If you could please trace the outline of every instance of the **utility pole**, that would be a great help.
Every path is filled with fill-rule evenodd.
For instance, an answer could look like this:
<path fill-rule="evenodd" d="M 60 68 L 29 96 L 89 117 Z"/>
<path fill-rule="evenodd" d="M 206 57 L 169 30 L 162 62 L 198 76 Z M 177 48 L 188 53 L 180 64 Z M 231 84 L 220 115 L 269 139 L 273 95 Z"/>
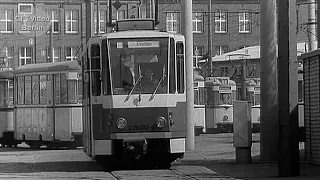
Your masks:
<path fill-rule="evenodd" d="M 261 88 L 261 97 L 260 122 L 261 126 L 260 131 L 260 152 L 262 161 L 276 161 L 278 157 L 279 148 L 278 143 L 279 137 L 278 126 L 279 128 L 278 105 L 278 96 L 277 61 L 277 52 L 276 48 L 277 42 L 277 17 L 276 12 L 277 4 L 277 0 L 260 0 L 260 19 L 261 23 L 260 30 L 260 40 L 261 44 L 260 49 L 260 66 Z"/>
<path fill-rule="evenodd" d="M 280 0 L 278 7 L 278 24 L 279 22 L 278 31 L 279 32 L 278 39 L 279 64 L 278 72 L 279 76 L 278 77 L 279 94 L 278 98 L 279 108 L 279 155 L 278 164 L 279 176 L 286 177 L 299 176 L 300 174 L 299 142 L 298 137 L 299 132 L 298 113 L 298 99 L 297 95 L 298 87 L 297 53 L 296 16 L 296 0 Z"/>
<path fill-rule="evenodd" d="M 309 50 L 311 51 L 317 49 L 317 45 L 316 30 L 316 21 L 315 23 L 316 15 L 316 4 L 315 0 L 309 0 L 308 9 L 308 30 L 309 46 Z"/>
<path fill-rule="evenodd" d="M 94 6 L 93 1 L 89 0 L 87 0 L 85 1 L 86 17 L 86 44 L 94 32 L 92 29 L 93 15 L 93 11 L 94 13 L 93 8 Z"/>
<path fill-rule="evenodd" d="M 211 52 L 212 45 L 211 40 L 212 42 L 211 29 L 211 16 L 212 4 L 211 0 L 207 0 L 209 1 L 208 4 L 208 12 L 209 10 L 208 17 L 208 56 L 207 54 L 208 58 L 208 75 L 206 76 L 210 76 L 212 71 L 212 61 L 211 54 L 212 50 Z"/>
<path fill-rule="evenodd" d="M 97 31 L 97 35 L 99 35 L 100 28 L 99 30 L 100 26 L 99 22 L 100 24 L 99 17 L 100 19 L 99 12 L 99 0 L 96 0 L 96 4 L 97 2 L 96 7 L 97 11 L 96 14 L 97 18 L 96 16 L 96 24 L 97 22 L 96 27 Z"/>
<path fill-rule="evenodd" d="M 183 0 L 181 2 L 182 18 L 182 32 L 185 37 L 185 50 L 186 48 L 185 56 L 186 66 L 185 64 L 186 70 L 186 99 L 187 103 L 186 110 L 186 122 L 187 128 L 186 147 L 186 151 L 190 151 L 194 150 L 195 146 L 194 137 L 194 100 L 193 79 L 193 38 L 192 25 L 193 27 L 192 18 L 192 0 Z"/>

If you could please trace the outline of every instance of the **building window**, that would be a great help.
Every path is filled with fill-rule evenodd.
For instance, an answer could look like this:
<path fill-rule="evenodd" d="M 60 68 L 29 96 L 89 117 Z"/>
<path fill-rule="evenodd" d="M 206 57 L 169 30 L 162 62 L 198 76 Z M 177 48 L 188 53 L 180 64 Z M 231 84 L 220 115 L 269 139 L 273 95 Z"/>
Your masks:
<path fill-rule="evenodd" d="M 106 31 L 106 11 L 99 11 L 99 33 L 105 33 Z M 97 33 L 97 14 L 95 11 L 94 16 L 94 28 L 95 28 L 94 32 Z"/>
<path fill-rule="evenodd" d="M 59 33 L 60 29 L 60 25 L 59 20 L 60 22 L 60 16 L 59 18 L 60 12 L 57 10 L 48 10 L 47 15 L 48 18 L 49 16 L 50 20 L 52 29 L 52 33 Z"/>
<path fill-rule="evenodd" d="M 50 51 L 49 48 L 51 47 L 48 47 L 48 56 L 49 54 L 48 58 L 49 62 L 60 62 L 61 60 L 60 61 L 61 53 L 61 47 L 59 46 L 54 46 L 53 48 L 52 46 L 52 51 L 50 55 Z"/>
<path fill-rule="evenodd" d="M 13 33 L 13 10 L 0 10 L 0 32 L 3 33 Z"/>
<path fill-rule="evenodd" d="M 221 55 L 228 52 L 228 46 L 217 46 L 215 47 L 216 55 L 216 56 Z"/>
<path fill-rule="evenodd" d="M 21 66 L 29 64 L 33 63 L 32 62 L 33 54 L 32 50 L 33 52 L 33 48 L 31 47 L 20 47 L 19 56 L 19 66 Z"/>
<path fill-rule="evenodd" d="M 79 28 L 78 26 L 79 14 L 78 10 L 67 10 L 66 13 L 66 33 L 78 33 L 78 28 Z"/>
<path fill-rule="evenodd" d="M 18 14 L 33 14 L 33 4 L 18 4 Z"/>
<path fill-rule="evenodd" d="M 202 33 L 203 31 L 203 13 L 193 13 L 193 33 Z"/>
<path fill-rule="evenodd" d="M 167 32 L 171 32 L 175 33 L 179 32 L 179 17 L 180 13 L 167 13 L 166 16 L 166 30 Z"/>
<path fill-rule="evenodd" d="M 12 69 L 14 66 L 13 58 L 14 52 L 14 48 L 13 46 L 11 47 L 5 47 L 1 49 L 0 54 L 0 69 L 4 70 L 5 69 Z"/>
<path fill-rule="evenodd" d="M 78 59 L 77 58 L 77 53 L 78 49 L 75 47 L 66 47 L 65 49 L 65 53 L 66 61 L 70 61 Z"/>
<path fill-rule="evenodd" d="M 227 31 L 227 13 L 225 12 L 216 12 L 215 15 L 215 33 L 226 33 Z"/>
<path fill-rule="evenodd" d="M 194 46 L 193 59 L 193 67 L 198 67 L 198 61 L 201 59 L 203 54 L 204 46 Z"/>
<path fill-rule="evenodd" d="M 251 18 L 250 17 L 251 14 L 247 12 L 242 12 L 244 13 L 239 13 L 239 33 L 250 33 L 251 30 L 250 25 L 251 24 L 250 21 Z"/>

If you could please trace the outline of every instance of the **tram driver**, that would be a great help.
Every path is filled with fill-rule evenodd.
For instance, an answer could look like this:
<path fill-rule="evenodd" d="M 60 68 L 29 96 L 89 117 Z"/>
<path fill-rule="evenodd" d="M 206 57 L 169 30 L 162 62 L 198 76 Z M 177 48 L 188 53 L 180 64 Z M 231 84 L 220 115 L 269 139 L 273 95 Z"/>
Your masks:
<path fill-rule="evenodd" d="M 130 89 L 133 87 L 134 83 L 134 75 L 133 71 L 134 65 L 134 61 L 132 57 L 131 59 L 131 55 L 128 55 L 125 51 L 121 51 L 119 55 L 120 57 L 119 59 L 115 59 L 115 63 L 113 68 L 112 71 L 113 71 L 114 85 L 117 88 L 121 88 Z"/>
<path fill-rule="evenodd" d="M 153 71 L 151 69 L 147 69 L 145 72 L 145 76 L 144 76 L 145 78 L 143 80 L 143 85 L 148 86 L 156 86 L 159 82 L 158 80 L 153 77 Z"/>

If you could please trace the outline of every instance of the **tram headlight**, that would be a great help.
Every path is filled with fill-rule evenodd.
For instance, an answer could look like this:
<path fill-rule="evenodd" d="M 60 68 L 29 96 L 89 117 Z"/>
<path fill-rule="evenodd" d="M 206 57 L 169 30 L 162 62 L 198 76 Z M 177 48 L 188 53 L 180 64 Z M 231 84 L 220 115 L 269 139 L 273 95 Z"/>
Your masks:
<path fill-rule="evenodd" d="M 156 121 L 156 127 L 159 128 L 163 128 L 164 127 L 166 123 L 166 119 L 163 117 L 158 117 Z"/>
<path fill-rule="evenodd" d="M 127 121 L 123 118 L 119 118 L 117 121 L 117 127 L 118 129 L 122 129 L 126 127 L 127 123 Z"/>

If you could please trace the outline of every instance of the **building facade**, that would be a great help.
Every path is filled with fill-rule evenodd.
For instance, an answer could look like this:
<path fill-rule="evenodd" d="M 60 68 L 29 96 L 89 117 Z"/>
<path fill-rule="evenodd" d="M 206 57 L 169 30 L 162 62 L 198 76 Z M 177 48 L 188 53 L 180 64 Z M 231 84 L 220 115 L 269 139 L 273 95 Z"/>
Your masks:
<path fill-rule="evenodd" d="M 210 5 L 210 0 L 193 0 L 193 31 L 194 53 L 193 51 L 194 68 L 207 68 L 198 61 L 207 57 L 207 55 L 215 56 L 246 47 L 260 45 L 260 4 L 259 0 L 211 0 L 211 8 Z M 181 33 L 183 29 L 181 25 L 181 0 L 161 0 L 159 6 L 159 15 L 160 23 L 158 26 L 159 29 L 171 32 L 176 32 Z M 305 0 L 297 0 L 297 42 L 308 42 L 308 32 L 306 23 L 308 22 L 308 5 Z M 211 43 L 211 47 L 207 46 Z M 207 71 L 203 69 L 203 73 Z"/>
<path fill-rule="evenodd" d="M 2 0 L 0 3 L 0 48 L 1 52 L 0 59 L 0 68 L 2 69 L 15 67 L 33 63 L 54 62 L 73 60 L 78 59 L 80 52 L 81 41 L 84 33 L 82 28 L 83 22 L 81 17 L 83 9 L 83 4 L 79 1 L 69 2 L 65 1 L 53 0 L 48 1 L 42 0 Z"/>
<path fill-rule="evenodd" d="M 62 0 L 1 0 L 0 5 L 0 68 L 11 68 L 31 63 L 52 62 L 71 60 L 75 60 L 79 57 L 86 33 L 86 7 L 83 0 L 74 0 L 70 1 Z M 194 48 L 193 56 L 195 68 L 202 68 L 205 73 L 207 68 L 198 62 L 208 56 L 214 56 L 246 47 L 251 46 L 260 45 L 260 7 L 259 0 L 193 0 L 193 16 Z M 157 10 L 158 22 L 157 29 L 164 31 L 181 33 L 183 29 L 181 22 L 181 0 L 158 0 L 159 5 L 156 10 L 154 4 L 155 0 L 123 0 L 119 1 L 111 1 L 112 7 L 111 19 L 138 18 L 154 17 Z M 308 42 L 308 31 L 307 27 L 308 15 L 308 5 L 305 0 L 297 0 L 297 30 L 298 42 Z M 99 0 L 99 33 L 105 33 L 110 31 L 109 25 L 109 0 Z M 93 4 L 92 31 L 97 35 L 97 9 L 96 4 Z M 121 2 L 118 6 L 116 2 Z"/>

